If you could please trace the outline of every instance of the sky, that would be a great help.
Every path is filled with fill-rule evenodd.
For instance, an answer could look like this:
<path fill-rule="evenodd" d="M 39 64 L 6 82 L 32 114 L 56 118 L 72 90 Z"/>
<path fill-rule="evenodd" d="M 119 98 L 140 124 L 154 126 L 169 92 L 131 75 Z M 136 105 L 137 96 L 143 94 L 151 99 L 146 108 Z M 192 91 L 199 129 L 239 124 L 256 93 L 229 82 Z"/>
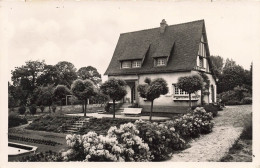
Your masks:
<path fill-rule="evenodd" d="M 205 20 L 207 36 L 211 55 L 221 55 L 224 59 L 231 58 L 248 70 L 251 63 L 260 53 L 260 9 L 259 11 L 260 3 L 254 2 L 193 2 L 189 1 L 179 2 L 153 2 L 149 1 L 137 2 L 93 1 L 73 1 L 67 2 L 61 1 L 57 2 L 46 2 L 40 1 L 32 2 L 16 1 L 1 3 L 2 25 L 2 34 L 5 51 L 1 56 L 6 58 L 7 62 L 7 77 L 9 81 L 11 77 L 11 70 L 18 66 L 24 65 L 27 60 L 45 60 L 46 64 L 50 64 L 54 65 L 60 61 L 68 61 L 74 64 L 77 69 L 90 65 L 96 68 L 103 75 L 111 59 L 119 37 L 120 33 L 122 33 L 158 27 L 162 19 L 165 19 L 169 25 L 183 23 L 203 19 Z M 108 78 L 103 76 L 103 81 Z"/>

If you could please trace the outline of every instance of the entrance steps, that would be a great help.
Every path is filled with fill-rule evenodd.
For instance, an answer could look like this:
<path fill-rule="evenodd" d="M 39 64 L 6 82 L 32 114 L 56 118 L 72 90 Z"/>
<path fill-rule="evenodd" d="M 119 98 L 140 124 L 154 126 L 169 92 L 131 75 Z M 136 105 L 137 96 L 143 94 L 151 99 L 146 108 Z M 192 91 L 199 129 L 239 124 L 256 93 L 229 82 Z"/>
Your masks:
<path fill-rule="evenodd" d="M 76 133 L 84 126 L 84 124 L 88 122 L 89 120 L 89 118 L 86 118 L 76 121 L 72 124 L 66 128 L 66 132 L 71 134 Z"/>

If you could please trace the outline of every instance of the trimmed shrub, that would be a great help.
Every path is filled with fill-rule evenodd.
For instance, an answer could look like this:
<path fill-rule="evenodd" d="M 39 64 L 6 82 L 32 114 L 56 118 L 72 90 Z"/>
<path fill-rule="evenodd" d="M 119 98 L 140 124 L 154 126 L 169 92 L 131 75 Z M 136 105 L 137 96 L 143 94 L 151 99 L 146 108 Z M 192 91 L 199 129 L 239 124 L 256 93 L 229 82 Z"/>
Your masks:
<path fill-rule="evenodd" d="M 243 104 L 252 104 L 252 98 L 250 97 L 246 97 L 242 99 L 241 102 Z"/>
<path fill-rule="evenodd" d="M 237 100 L 230 100 L 225 103 L 227 105 L 241 105 L 241 102 Z"/>
<path fill-rule="evenodd" d="M 29 108 L 30 112 L 32 115 L 36 114 L 37 106 L 34 104 L 32 104 Z"/>
<path fill-rule="evenodd" d="M 43 114 L 45 107 L 46 106 L 41 105 L 40 108 L 40 109 Z"/>
<path fill-rule="evenodd" d="M 57 106 L 56 105 L 51 105 L 53 106 L 51 107 L 53 112 L 54 114 L 57 108 Z"/>
<path fill-rule="evenodd" d="M 28 123 L 26 118 L 22 118 L 18 116 L 18 115 L 14 113 L 10 113 L 8 117 L 8 128 L 14 127 L 17 126 L 24 124 L 27 124 Z"/>
<path fill-rule="evenodd" d="M 24 106 L 22 106 L 18 108 L 19 115 L 20 114 L 22 115 L 25 114 L 26 110 L 26 107 Z"/>
<path fill-rule="evenodd" d="M 152 155 L 154 156 L 153 161 L 160 161 L 168 159 L 172 154 L 175 150 L 183 149 L 185 145 L 185 141 L 184 140 L 180 138 L 179 134 L 175 132 L 175 129 L 172 124 L 166 123 L 168 124 L 162 123 L 162 124 L 147 122 L 141 120 L 137 120 L 135 123 L 137 128 L 140 132 L 139 135 L 144 141 L 144 142 L 148 144 L 150 150 Z"/>
<path fill-rule="evenodd" d="M 104 109 L 106 112 L 110 112 L 111 110 L 111 106 L 108 101 L 105 105 Z"/>

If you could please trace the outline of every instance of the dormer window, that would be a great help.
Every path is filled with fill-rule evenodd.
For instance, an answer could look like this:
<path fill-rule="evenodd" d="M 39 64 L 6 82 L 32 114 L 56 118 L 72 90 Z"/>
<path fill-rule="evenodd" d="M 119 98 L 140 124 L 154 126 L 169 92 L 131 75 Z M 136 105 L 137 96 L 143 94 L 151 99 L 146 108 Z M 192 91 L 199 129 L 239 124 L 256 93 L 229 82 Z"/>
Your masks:
<path fill-rule="evenodd" d="M 155 65 L 158 66 L 166 66 L 166 63 L 167 59 L 165 58 L 157 58 L 155 61 Z"/>
<path fill-rule="evenodd" d="M 123 61 L 122 64 L 122 68 L 131 68 L 131 61 Z"/>
<path fill-rule="evenodd" d="M 121 64 L 121 68 L 125 69 L 130 68 L 140 68 L 141 66 L 141 60 L 134 60 L 132 61 L 122 61 Z"/>
<path fill-rule="evenodd" d="M 137 68 L 141 67 L 141 61 L 132 61 L 132 68 Z"/>

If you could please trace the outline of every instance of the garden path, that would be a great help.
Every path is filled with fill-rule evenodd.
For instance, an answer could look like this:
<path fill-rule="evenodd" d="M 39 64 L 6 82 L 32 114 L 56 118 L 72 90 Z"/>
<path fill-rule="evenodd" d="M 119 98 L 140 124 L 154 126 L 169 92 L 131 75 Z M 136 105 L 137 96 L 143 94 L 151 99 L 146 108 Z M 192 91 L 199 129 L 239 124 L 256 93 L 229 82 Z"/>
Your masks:
<path fill-rule="evenodd" d="M 190 144 L 191 147 L 173 155 L 169 161 L 174 162 L 206 162 L 210 161 L 215 162 L 219 161 L 229 150 L 229 149 L 235 142 L 241 134 L 243 129 L 243 125 L 245 121 L 244 118 L 250 116 L 252 112 L 252 105 L 241 105 L 239 106 L 227 106 L 223 111 L 219 111 L 218 116 L 214 118 L 215 125 L 214 125 L 212 133 L 206 135 L 202 135 L 202 136 L 193 140 Z"/>
<path fill-rule="evenodd" d="M 140 119 L 145 120 L 149 120 L 149 116 L 129 116 L 118 114 L 116 114 L 116 118 L 131 119 L 136 119 L 136 120 Z M 113 118 L 113 115 L 111 114 L 106 114 L 90 113 L 85 114 L 89 117 L 102 118 Z M 152 119 L 153 121 L 158 120 L 167 120 L 171 118 L 167 117 L 163 117 L 153 116 Z M 75 114 L 67 114 L 65 115 L 74 116 L 84 116 L 84 114 L 82 113 L 77 113 Z"/>

